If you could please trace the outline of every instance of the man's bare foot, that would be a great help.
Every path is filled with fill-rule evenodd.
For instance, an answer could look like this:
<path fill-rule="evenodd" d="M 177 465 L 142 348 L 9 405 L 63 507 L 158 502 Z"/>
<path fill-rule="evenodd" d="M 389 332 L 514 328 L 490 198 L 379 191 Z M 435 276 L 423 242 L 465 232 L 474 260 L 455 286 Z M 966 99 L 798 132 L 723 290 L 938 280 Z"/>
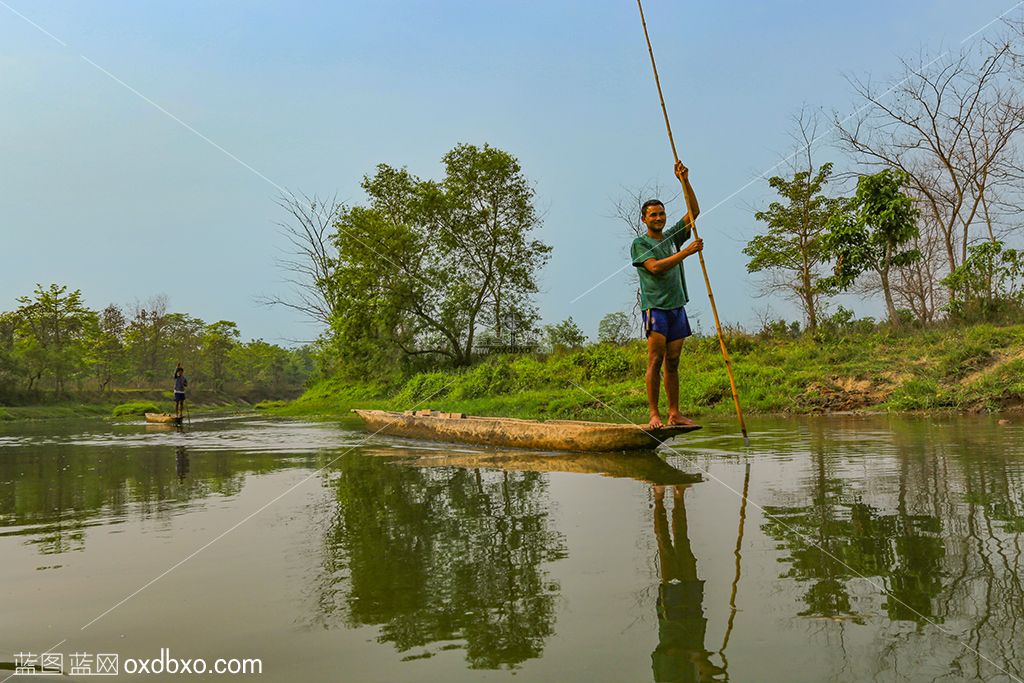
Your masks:
<path fill-rule="evenodd" d="M 696 426 L 696 423 L 677 412 L 670 412 L 668 419 L 668 426 Z"/>
<path fill-rule="evenodd" d="M 655 429 L 659 429 L 663 427 L 663 424 L 660 415 L 656 413 L 652 413 L 648 425 L 649 428 Z"/>

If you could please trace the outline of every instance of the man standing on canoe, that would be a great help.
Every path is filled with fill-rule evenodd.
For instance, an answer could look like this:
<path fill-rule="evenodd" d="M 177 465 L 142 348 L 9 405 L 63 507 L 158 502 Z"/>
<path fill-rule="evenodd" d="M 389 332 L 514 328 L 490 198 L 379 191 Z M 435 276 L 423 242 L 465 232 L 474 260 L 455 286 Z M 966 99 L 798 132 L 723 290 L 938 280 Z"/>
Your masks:
<path fill-rule="evenodd" d="M 181 418 L 183 414 L 184 403 L 186 399 L 185 390 L 188 384 L 186 377 L 185 379 L 184 371 L 180 363 L 176 369 L 174 375 L 174 397 L 176 413 L 176 417 Z"/>
<path fill-rule="evenodd" d="M 682 416 L 678 407 L 678 367 L 683 339 L 692 334 L 684 307 L 689 301 L 682 263 L 683 259 L 702 250 L 702 240 L 698 239 L 680 250 L 691 234 L 693 223 L 699 213 L 698 203 L 688 178 L 688 169 L 678 161 L 674 170 L 683 187 L 687 213 L 681 220 L 666 230 L 666 211 L 663 203 L 655 198 L 645 202 L 641 208 L 641 219 L 647 228 L 647 233 L 635 239 L 631 246 L 632 263 L 639 273 L 644 327 L 648 342 L 648 362 L 646 384 L 650 413 L 649 427 L 657 429 L 663 426 L 659 409 L 661 370 L 664 364 L 664 381 L 669 404 L 668 425 L 694 425 L 692 421 Z"/>

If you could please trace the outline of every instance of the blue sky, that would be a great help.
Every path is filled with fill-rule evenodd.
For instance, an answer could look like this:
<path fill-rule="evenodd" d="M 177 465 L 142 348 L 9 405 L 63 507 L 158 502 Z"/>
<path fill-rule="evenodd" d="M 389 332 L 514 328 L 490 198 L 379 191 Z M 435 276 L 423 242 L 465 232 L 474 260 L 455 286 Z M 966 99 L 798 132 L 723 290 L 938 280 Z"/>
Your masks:
<path fill-rule="evenodd" d="M 655 182 L 673 188 L 671 158 L 635 2 L 498 0 L 411 2 L 60 2 L 4 0 L 0 4 L 0 246 L 0 310 L 9 310 L 38 283 L 60 282 L 81 289 L 94 308 L 167 294 L 172 308 L 212 321 L 235 319 L 245 336 L 280 342 L 315 337 L 317 330 L 289 312 L 259 306 L 256 297 L 284 291 L 274 260 L 285 246 L 274 222 L 285 217 L 274 201 L 278 187 L 360 203 L 359 180 L 383 161 L 427 178 L 440 174 L 440 157 L 457 142 L 489 143 L 515 154 L 535 187 L 544 222 L 539 236 L 554 247 L 538 300 L 545 323 L 571 316 L 593 337 L 603 314 L 632 307 L 633 283 L 623 270 L 630 236 L 611 213 L 624 188 Z M 767 305 L 779 316 L 796 317 L 796 310 L 781 300 L 759 298 L 740 250 L 758 228 L 752 213 L 770 200 L 765 179 L 722 201 L 776 164 L 790 148 L 791 117 L 804 105 L 847 113 L 855 107 L 844 74 L 887 80 L 899 73 L 899 58 L 959 48 L 961 40 L 1013 6 L 1013 0 L 829 3 L 798 1 L 708 3 L 647 0 L 645 9 L 679 150 L 706 213 L 700 227 L 722 321 L 750 325 Z M 707 300 L 695 261 L 688 267 L 693 313 L 710 329 Z M 825 137 L 819 159 L 840 159 Z M 863 303 L 857 314 L 877 314 L 878 306 Z"/>

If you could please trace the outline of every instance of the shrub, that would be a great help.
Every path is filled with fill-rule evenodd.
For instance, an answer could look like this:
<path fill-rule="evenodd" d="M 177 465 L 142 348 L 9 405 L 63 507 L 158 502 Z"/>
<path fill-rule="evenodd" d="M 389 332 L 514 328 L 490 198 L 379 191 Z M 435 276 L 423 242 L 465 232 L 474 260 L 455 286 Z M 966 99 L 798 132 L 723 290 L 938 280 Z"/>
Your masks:
<path fill-rule="evenodd" d="M 576 384 L 582 384 L 588 380 L 588 371 L 585 363 L 580 362 L 581 354 L 576 353 L 570 354 L 565 353 L 552 356 L 547 359 L 550 376 L 553 380 L 552 384 L 564 388 Z"/>
<path fill-rule="evenodd" d="M 951 289 L 953 294 L 946 308 L 954 319 L 969 322 L 1014 320 L 1019 318 L 1024 310 L 1024 252 L 1007 248 L 1000 242 L 984 242 L 969 248 L 969 256 L 965 261 L 942 280 L 941 284 Z"/>
<path fill-rule="evenodd" d="M 757 346 L 755 338 L 749 334 L 737 328 L 727 328 L 723 330 L 723 334 L 726 346 L 730 354 L 738 354 L 749 353 L 755 350 Z M 719 344 L 717 337 L 712 337 L 716 350 L 720 351 Z"/>
<path fill-rule="evenodd" d="M 581 348 L 586 342 L 586 336 L 571 317 L 557 324 L 548 325 L 543 328 L 547 348 L 553 351 Z"/>
<path fill-rule="evenodd" d="M 508 393 L 512 386 L 513 382 L 512 372 L 506 364 L 499 362 L 487 362 L 476 366 L 458 375 L 450 394 L 453 398 L 458 399 L 478 398 L 490 395 L 498 395 Z"/>
<path fill-rule="evenodd" d="M 598 332 L 598 338 L 599 342 L 605 342 L 615 344 L 623 344 L 636 337 L 636 333 L 633 325 L 628 315 L 623 312 L 614 312 L 604 316 L 599 323 Z"/>
<path fill-rule="evenodd" d="M 426 372 L 415 375 L 406 382 L 395 398 L 396 402 L 406 404 L 410 407 L 421 402 L 439 399 L 448 396 L 454 383 L 450 375 L 440 372 Z"/>
<path fill-rule="evenodd" d="M 610 344 L 599 344 L 588 348 L 580 353 L 577 360 L 577 365 L 584 368 L 588 378 L 602 380 L 623 378 L 641 371 L 637 369 L 634 373 L 631 362 L 634 356 L 628 347 L 621 347 Z"/>
<path fill-rule="evenodd" d="M 551 379 L 547 373 L 546 365 L 533 356 L 518 356 L 512 362 L 509 369 L 511 374 L 511 391 L 525 391 L 537 389 L 549 383 Z"/>
<path fill-rule="evenodd" d="M 891 409 L 898 410 L 920 410 L 939 407 L 938 384 L 932 380 L 922 379 L 910 379 L 895 390 L 889 398 L 888 404 Z"/>
<path fill-rule="evenodd" d="M 264 410 L 268 409 L 279 408 L 285 406 L 287 402 L 282 400 L 264 400 L 254 405 L 254 409 L 259 410 Z"/>
<path fill-rule="evenodd" d="M 149 402 L 125 402 L 114 407 L 112 414 L 114 417 L 127 416 L 142 415 L 148 412 L 155 413 L 160 411 L 156 404 Z"/>

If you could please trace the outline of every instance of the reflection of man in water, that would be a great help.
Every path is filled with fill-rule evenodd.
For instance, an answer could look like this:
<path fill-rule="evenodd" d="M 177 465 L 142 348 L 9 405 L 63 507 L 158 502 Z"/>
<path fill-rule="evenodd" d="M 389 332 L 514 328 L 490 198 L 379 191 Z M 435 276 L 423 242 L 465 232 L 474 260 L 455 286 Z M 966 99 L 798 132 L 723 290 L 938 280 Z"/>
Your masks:
<path fill-rule="evenodd" d="M 659 628 L 659 643 L 652 655 L 652 665 L 655 682 L 705 683 L 718 680 L 714 677 L 725 672 L 709 661 L 710 652 L 704 647 L 707 622 L 703 610 L 703 596 L 704 582 L 698 578 L 696 561 L 688 537 L 686 515 L 683 498 L 685 487 L 673 486 L 673 502 L 671 534 L 664 502 L 665 487 L 656 485 L 654 489 L 654 527 L 658 545 L 661 579 L 657 604 Z"/>
<path fill-rule="evenodd" d="M 190 470 L 189 457 L 185 446 L 178 446 L 176 450 L 176 473 L 179 480 L 183 482 Z"/>

